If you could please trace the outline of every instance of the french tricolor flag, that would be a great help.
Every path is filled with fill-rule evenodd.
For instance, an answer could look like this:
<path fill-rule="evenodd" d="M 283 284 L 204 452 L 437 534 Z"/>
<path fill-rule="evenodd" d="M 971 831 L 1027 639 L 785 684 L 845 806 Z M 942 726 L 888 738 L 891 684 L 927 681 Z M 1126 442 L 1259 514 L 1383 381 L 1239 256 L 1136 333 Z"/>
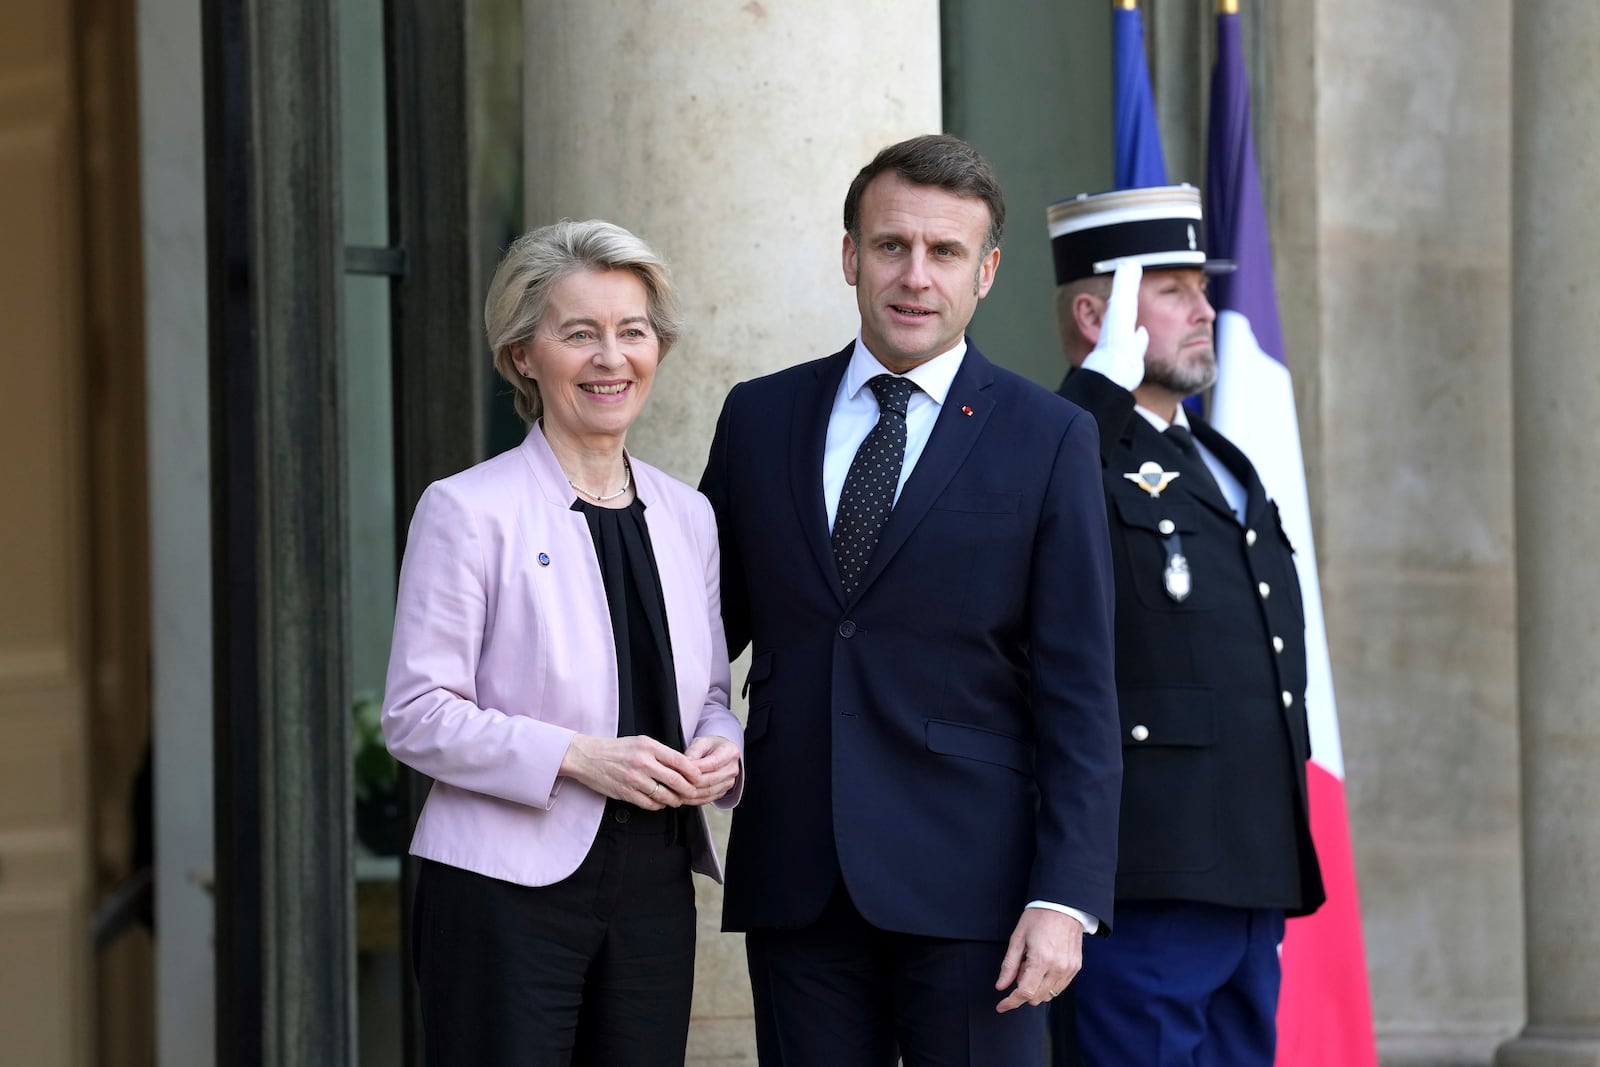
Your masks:
<path fill-rule="evenodd" d="M 1290 921 L 1282 949 L 1283 980 L 1278 1015 L 1278 1067 L 1375 1067 L 1376 1062 L 1357 888 L 1345 799 L 1343 763 L 1291 377 L 1286 365 L 1250 117 L 1249 89 L 1235 0 L 1223 0 L 1217 16 L 1217 56 L 1210 105 L 1206 200 L 1209 255 L 1238 262 L 1237 272 L 1212 279 L 1219 372 L 1211 403 L 1211 422 L 1249 456 L 1279 508 L 1287 532 L 1294 544 L 1305 609 L 1308 686 L 1306 697 L 1313 757 L 1308 769 L 1310 820 L 1328 899 L 1315 915 Z"/>

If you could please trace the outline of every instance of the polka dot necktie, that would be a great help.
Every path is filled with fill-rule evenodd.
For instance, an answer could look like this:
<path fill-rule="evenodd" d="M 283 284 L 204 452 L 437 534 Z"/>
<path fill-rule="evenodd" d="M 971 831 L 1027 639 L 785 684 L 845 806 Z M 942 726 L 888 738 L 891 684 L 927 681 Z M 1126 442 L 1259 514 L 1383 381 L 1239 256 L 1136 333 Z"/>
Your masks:
<path fill-rule="evenodd" d="M 894 503 L 907 443 L 906 411 L 909 400 L 918 387 L 908 379 L 883 373 L 867 382 L 877 398 L 880 411 L 879 418 L 854 455 L 841 491 L 832 536 L 837 565 L 846 597 L 854 595 Z"/>

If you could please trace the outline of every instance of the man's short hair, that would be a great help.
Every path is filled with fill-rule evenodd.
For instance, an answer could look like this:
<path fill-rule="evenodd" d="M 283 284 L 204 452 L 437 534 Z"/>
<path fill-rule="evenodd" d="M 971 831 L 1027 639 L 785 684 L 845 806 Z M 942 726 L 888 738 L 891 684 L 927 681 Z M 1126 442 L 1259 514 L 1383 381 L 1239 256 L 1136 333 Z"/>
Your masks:
<path fill-rule="evenodd" d="M 1074 367 L 1092 350 L 1093 345 L 1080 331 L 1074 311 L 1075 300 L 1080 295 L 1091 295 L 1102 301 L 1108 300 L 1113 276 L 1106 274 L 1086 277 L 1060 284 L 1056 288 L 1055 308 L 1058 333 L 1063 353 Z"/>
<path fill-rule="evenodd" d="M 880 174 L 891 171 L 910 184 L 937 187 L 956 195 L 981 200 L 988 209 L 990 224 L 982 255 L 1000 245 L 1005 219 L 1005 206 L 999 179 L 989 161 L 970 144 L 952 135 L 932 134 L 915 137 L 886 147 L 856 175 L 849 188 L 844 205 L 844 227 L 854 241 L 860 242 L 860 204 L 865 187 Z"/>

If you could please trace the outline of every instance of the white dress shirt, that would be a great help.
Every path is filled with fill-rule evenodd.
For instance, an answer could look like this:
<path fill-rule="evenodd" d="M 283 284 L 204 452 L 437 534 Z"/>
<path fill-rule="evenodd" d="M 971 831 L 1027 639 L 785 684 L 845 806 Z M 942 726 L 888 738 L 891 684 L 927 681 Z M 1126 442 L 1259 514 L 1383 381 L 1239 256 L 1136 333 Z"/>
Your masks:
<path fill-rule="evenodd" d="M 833 526 L 842 489 L 855 453 L 878 420 L 879 410 L 876 396 L 868 384 L 872 378 L 890 371 L 869 351 L 859 333 L 852 355 L 835 398 L 827 429 L 823 471 L 823 484 L 829 528 Z M 919 387 L 908 400 L 906 417 L 907 439 L 905 454 L 895 495 L 896 502 L 926 445 L 940 411 L 963 360 L 967 347 L 964 339 L 953 348 L 922 363 L 903 375 Z M 1090 935 L 1098 931 L 1099 919 L 1076 908 L 1045 901 L 1030 901 L 1025 907 L 1053 910 L 1075 917 Z"/>
<path fill-rule="evenodd" d="M 823 470 L 823 485 L 830 531 L 833 525 L 846 476 L 857 450 L 878 420 L 879 409 L 875 393 L 867 385 L 873 377 L 891 372 L 872 355 L 859 335 L 851 358 L 836 395 L 828 424 Z M 907 439 L 905 454 L 895 496 L 896 502 L 926 445 L 941 408 L 964 357 L 967 345 L 963 339 L 956 347 L 913 368 L 904 377 L 919 386 L 908 400 L 906 417 Z"/>

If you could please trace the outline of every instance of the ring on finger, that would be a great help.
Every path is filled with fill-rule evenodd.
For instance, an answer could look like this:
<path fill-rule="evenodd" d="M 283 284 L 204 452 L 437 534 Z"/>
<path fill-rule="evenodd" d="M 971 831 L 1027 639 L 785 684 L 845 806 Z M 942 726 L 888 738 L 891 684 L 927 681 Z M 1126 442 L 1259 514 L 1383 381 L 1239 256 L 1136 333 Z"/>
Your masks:
<path fill-rule="evenodd" d="M 662 784 L 658 781 L 654 781 L 651 790 L 646 795 L 647 799 L 652 798 L 659 789 Z"/>

